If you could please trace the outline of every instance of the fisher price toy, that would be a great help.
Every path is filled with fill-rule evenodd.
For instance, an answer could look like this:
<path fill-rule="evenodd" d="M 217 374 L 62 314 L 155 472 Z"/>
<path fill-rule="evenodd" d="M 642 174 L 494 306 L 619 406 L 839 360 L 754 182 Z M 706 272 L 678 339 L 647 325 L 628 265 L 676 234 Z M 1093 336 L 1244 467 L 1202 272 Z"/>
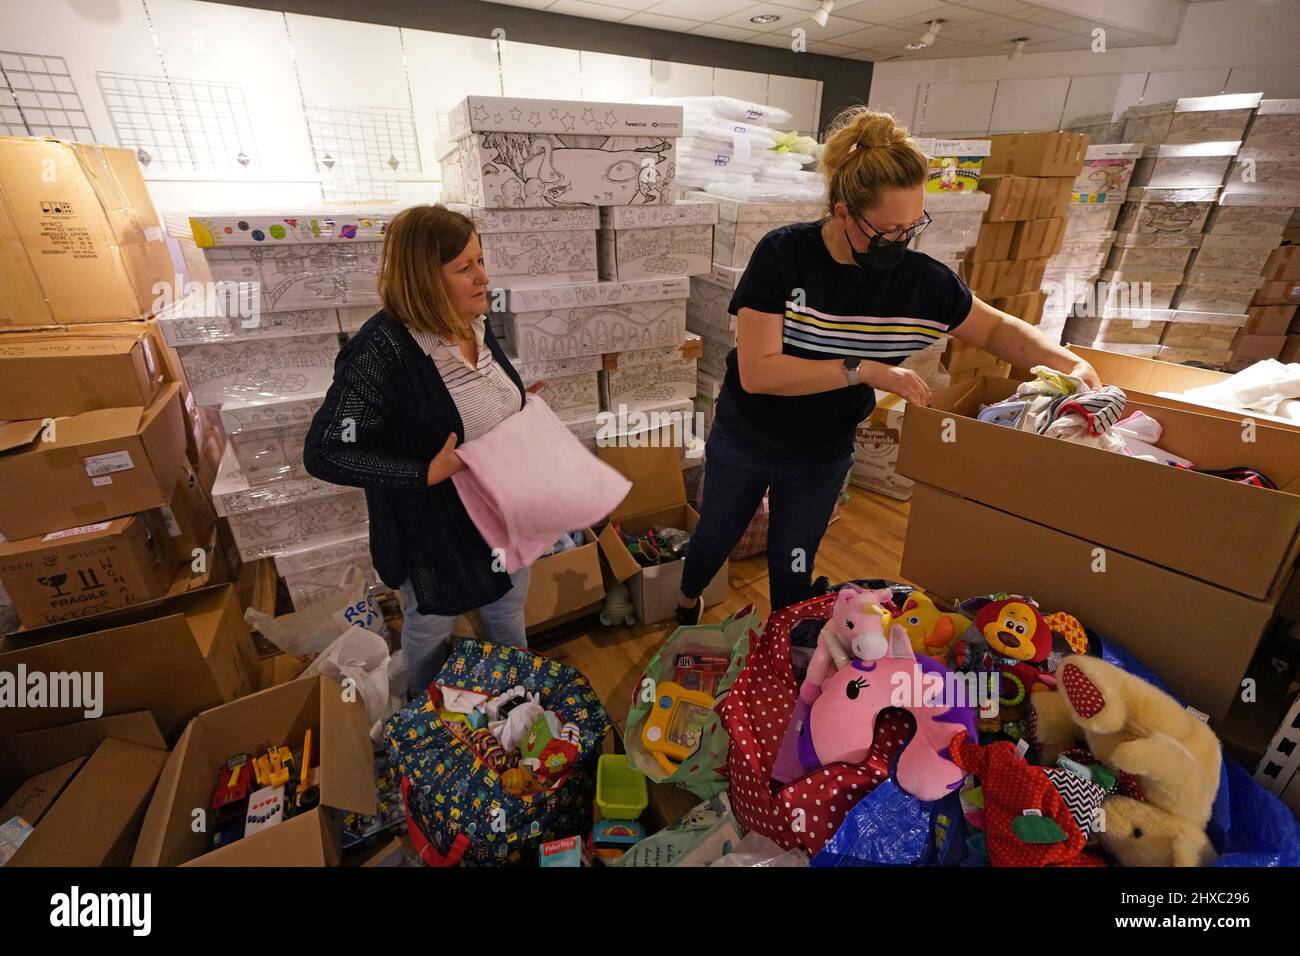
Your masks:
<path fill-rule="evenodd" d="M 691 691 L 672 681 L 664 681 L 657 686 L 657 698 L 648 715 L 642 731 L 642 744 L 668 775 L 674 772 L 700 746 L 704 727 L 714 702 L 712 695 L 699 691 Z"/>

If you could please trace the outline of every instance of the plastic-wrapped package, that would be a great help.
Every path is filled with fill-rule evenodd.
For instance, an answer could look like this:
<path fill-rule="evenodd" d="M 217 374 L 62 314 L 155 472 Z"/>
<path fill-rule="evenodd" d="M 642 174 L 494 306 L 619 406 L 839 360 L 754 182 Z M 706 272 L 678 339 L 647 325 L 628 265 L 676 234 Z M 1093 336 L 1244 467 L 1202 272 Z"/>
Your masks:
<path fill-rule="evenodd" d="M 637 102 L 662 104 L 681 105 L 685 111 L 710 113 L 717 116 L 737 121 L 751 123 L 759 122 L 771 125 L 787 124 L 793 115 L 778 106 L 754 103 L 737 98 L 722 96 L 686 96 L 688 97 L 642 98 Z"/>
<path fill-rule="evenodd" d="M 808 859 L 805 853 L 798 849 L 785 850 L 768 837 L 758 833 L 749 833 L 728 853 L 712 863 L 711 867 L 808 867 Z"/>
<path fill-rule="evenodd" d="M 818 202 L 825 197 L 825 187 L 822 182 L 808 183 L 763 182 L 741 183 L 729 182 L 725 180 L 713 180 L 706 184 L 705 189 L 708 193 L 742 201 L 803 202 Z"/>

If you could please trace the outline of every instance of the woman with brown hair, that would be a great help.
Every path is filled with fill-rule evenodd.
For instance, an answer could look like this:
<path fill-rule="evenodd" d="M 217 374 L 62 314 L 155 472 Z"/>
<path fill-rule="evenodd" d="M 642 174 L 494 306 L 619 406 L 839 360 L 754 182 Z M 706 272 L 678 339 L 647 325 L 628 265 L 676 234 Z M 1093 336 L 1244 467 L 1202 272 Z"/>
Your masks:
<path fill-rule="evenodd" d="M 324 481 L 365 488 L 370 518 L 370 550 L 379 578 L 402 594 L 404 612 L 403 643 L 414 691 L 423 690 L 439 669 L 457 615 L 478 608 L 492 642 L 526 647 L 523 608 L 529 581 L 529 567 L 509 575 L 475 527 L 449 478 L 464 467 L 456 451 L 457 444 L 473 440 L 523 408 L 526 389 L 485 321 L 488 284 L 480 243 L 470 219 L 438 204 L 403 209 L 387 226 L 380 269 L 379 292 L 383 307 L 340 349 L 331 386 L 305 440 L 304 458 L 307 471 Z"/>
<path fill-rule="evenodd" d="M 949 334 L 1021 367 L 1043 365 L 1078 376 L 1093 388 L 1100 384 L 1092 367 L 1029 325 L 980 301 L 948 267 L 906 246 L 931 222 L 924 208 L 928 159 L 888 113 L 855 106 L 838 116 L 828 136 L 821 161 L 828 188 L 828 215 L 819 221 L 778 227 L 760 240 L 730 302 L 729 311 L 737 317 L 737 347 L 727 356 L 727 370 L 708 439 L 701 515 L 685 561 L 678 612 L 682 625 L 700 621 L 702 592 L 740 538 L 767 491 L 769 502 L 768 568 L 771 608 L 778 609 L 809 598 L 814 558 L 851 462 L 856 428 L 874 407 L 874 388 L 892 392 L 915 404 L 928 405 L 930 394 L 924 380 L 898 363 Z"/>

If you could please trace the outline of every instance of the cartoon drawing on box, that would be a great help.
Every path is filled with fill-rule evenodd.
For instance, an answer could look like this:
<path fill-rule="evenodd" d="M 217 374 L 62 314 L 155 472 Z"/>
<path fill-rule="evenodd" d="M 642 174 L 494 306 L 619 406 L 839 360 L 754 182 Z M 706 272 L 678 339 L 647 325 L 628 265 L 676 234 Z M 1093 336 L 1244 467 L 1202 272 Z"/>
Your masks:
<path fill-rule="evenodd" d="M 957 160 L 953 157 L 949 156 L 942 159 L 941 163 L 940 184 L 940 188 L 944 190 L 951 190 L 960 188 L 957 179 Z"/>
<path fill-rule="evenodd" d="M 1142 224 L 1157 233 L 1183 233 L 1188 231 L 1199 216 L 1196 206 L 1189 204 L 1160 204 L 1161 208 L 1157 210 L 1152 204 L 1143 211 Z"/>
<path fill-rule="evenodd" d="M 1115 162 L 1109 164 L 1094 166 L 1087 175 L 1091 186 L 1089 193 L 1096 194 L 1103 194 L 1113 192 L 1121 187 L 1123 181 L 1127 162 Z"/>
<path fill-rule="evenodd" d="M 519 358 L 524 359 L 555 359 L 654 347 L 660 345 L 672 344 L 669 319 L 660 308 L 658 317 L 635 317 L 627 311 L 607 307 L 588 306 L 567 310 L 548 310 L 521 328 L 517 321 L 513 332 L 519 339 Z M 668 306 L 670 310 L 673 303 L 640 303 L 648 313 L 656 306 Z"/>
<path fill-rule="evenodd" d="M 639 205 L 658 202 L 664 185 L 671 182 L 671 172 L 657 168 L 673 145 L 665 138 L 648 139 L 645 145 L 630 149 L 620 147 L 628 138 L 579 135 L 515 133 L 483 133 L 481 143 L 484 152 L 495 152 L 495 158 L 483 164 L 482 175 L 485 183 L 507 171 L 515 176 L 501 181 L 498 194 L 492 197 L 493 204 L 519 207 L 591 205 Z"/>
<path fill-rule="evenodd" d="M 307 378 L 302 374 L 266 368 L 258 368 L 238 376 L 229 384 L 232 391 L 241 392 L 284 394 L 296 393 L 306 388 Z"/>

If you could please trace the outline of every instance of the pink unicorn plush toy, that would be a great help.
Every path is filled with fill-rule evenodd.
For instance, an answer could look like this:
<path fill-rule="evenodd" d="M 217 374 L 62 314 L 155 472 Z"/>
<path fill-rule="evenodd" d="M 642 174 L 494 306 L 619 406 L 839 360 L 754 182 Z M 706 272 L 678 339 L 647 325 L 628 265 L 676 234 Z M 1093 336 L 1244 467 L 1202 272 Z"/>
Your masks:
<path fill-rule="evenodd" d="M 838 593 L 830 618 L 822 629 L 800 693 L 801 700 L 810 705 L 816 697 L 820 686 L 830 675 L 847 664 L 851 658 L 866 661 L 876 660 L 887 654 L 889 642 L 884 633 L 885 604 L 891 602 L 892 593 L 890 589 L 866 590 L 850 583 L 842 586 Z M 893 625 L 901 631 L 901 625 Z"/>
<path fill-rule="evenodd" d="M 917 657 L 902 626 L 891 628 L 886 654 L 874 660 L 851 659 L 845 667 L 826 674 L 820 684 L 814 684 L 811 665 L 800 695 L 811 708 L 800 730 L 797 745 L 799 759 L 807 772 L 834 763 L 858 764 L 865 760 L 872 746 L 877 715 L 886 707 L 899 706 L 915 715 L 917 730 L 898 758 L 896 773 L 898 786 L 921 800 L 938 800 L 963 784 L 964 773 L 951 759 L 949 747 L 958 730 L 965 729 L 975 738 L 975 710 L 973 706 L 949 707 L 920 685 L 930 684 L 922 678 L 927 674 L 947 675 L 947 668 L 927 656 Z"/>

